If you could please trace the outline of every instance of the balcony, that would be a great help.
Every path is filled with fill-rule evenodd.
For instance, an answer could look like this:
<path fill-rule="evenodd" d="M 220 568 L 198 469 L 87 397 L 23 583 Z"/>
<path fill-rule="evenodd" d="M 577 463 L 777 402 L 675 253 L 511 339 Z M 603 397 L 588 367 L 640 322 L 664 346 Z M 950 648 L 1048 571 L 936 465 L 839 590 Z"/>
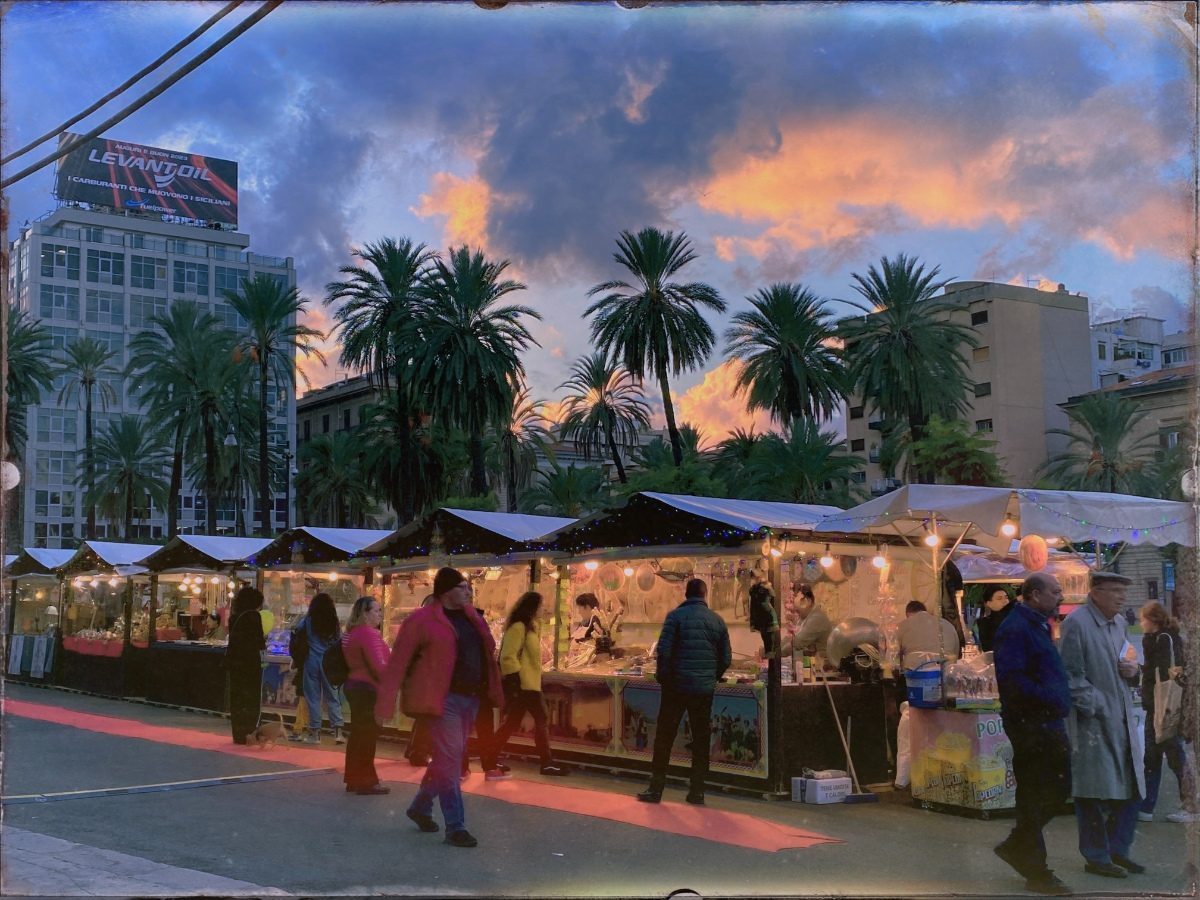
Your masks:
<path fill-rule="evenodd" d="M 869 430 L 878 431 L 882 431 L 883 425 L 883 420 L 879 419 L 869 421 L 867 426 Z"/>
<path fill-rule="evenodd" d="M 879 463 L 881 455 L 879 447 L 873 446 L 869 449 L 868 456 L 868 461 L 871 463 Z"/>
<path fill-rule="evenodd" d="M 870 488 L 872 497 L 876 497 L 881 496 L 899 488 L 902 484 L 901 480 L 894 478 L 880 478 L 872 481 Z"/>

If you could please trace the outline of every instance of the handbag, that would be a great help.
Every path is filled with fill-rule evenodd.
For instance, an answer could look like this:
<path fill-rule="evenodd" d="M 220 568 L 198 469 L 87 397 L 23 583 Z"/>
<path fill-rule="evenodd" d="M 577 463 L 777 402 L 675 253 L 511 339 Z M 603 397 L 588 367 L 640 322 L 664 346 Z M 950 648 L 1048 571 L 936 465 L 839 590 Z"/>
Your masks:
<path fill-rule="evenodd" d="M 1183 686 L 1177 681 L 1179 669 L 1175 667 L 1174 642 L 1169 633 L 1167 634 L 1171 657 L 1171 664 L 1168 670 L 1168 679 L 1158 680 L 1157 667 L 1155 673 L 1154 696 L 1154 730 L 1156 742 L 1161 743 L 1179 735 L 1181 729 L 1183 697 Z"/>
<path fill-rule="evenodd" d="M 341 641 L 337 640 L 326 649 L 321 660 L 322 671 L 329 682 L 333 687 L 341 687 L 347 679 L 349 672 L 348 664 L 343 649 Z"/>

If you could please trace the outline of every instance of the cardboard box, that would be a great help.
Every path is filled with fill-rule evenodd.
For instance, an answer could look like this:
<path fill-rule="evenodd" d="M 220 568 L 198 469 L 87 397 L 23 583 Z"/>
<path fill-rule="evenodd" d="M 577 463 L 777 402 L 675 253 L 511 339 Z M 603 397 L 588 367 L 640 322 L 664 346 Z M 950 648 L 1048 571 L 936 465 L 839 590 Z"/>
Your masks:
<path fill-rule="evenodd" d="M 805 786 L 807 779 L 800 777 L 793 777 L 791 780 L 791 798 L 793 802 L 804 802 L 805 792 Z"/>
<path fill-rule="evenodd" d="M 842 803 L 851 791 L 851 778 L 814 779 L 806 779 L 806 784 L 804 790 L 804 802 L 810 804 L 821 804 Z"/>

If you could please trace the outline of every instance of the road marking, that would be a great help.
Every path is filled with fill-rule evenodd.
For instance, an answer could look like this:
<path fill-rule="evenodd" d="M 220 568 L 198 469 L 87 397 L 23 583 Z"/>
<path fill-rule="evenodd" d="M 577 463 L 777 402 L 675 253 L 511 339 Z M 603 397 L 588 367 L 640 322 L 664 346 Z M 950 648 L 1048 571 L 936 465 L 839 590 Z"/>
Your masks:
<path fill-rule="evenodd" d="M 3 805 L 51 802 L 64 800 L 87 799 L 102 797 L 192 789 L 242 783 L 279 780 L 335 773 L 333 766 L 323 768 L 293 769 L 268 772 L 151 784 L 71 791 L 7 796 L 0 799 Z"/>

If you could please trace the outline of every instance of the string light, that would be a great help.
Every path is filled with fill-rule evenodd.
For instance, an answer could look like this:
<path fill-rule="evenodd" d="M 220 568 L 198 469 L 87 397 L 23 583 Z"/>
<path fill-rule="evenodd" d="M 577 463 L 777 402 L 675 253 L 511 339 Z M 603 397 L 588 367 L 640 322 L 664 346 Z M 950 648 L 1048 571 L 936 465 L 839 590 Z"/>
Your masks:
<path fill-rule="evenodd" d="M 584 568 L 588 571 L 596 571 L 599 567 L 599 562 L 593 560 L 589 560 L 584 563 Z"/>
<path fill-rule="evenodd" d="M 821 556 L 819 561 L 821 566 L 825 568 L 829 568 L 833 566 L 834 562 L 830 549 L 830 545 L 826 543 L 824 554 Z"/>
<path fill-rule="evenodd" d="M 878 569 L 883 569 L 887 563 L 886 557 L 884 556 L 881 548 L 877 545 L 875 554 L 872 560 L 872 565 Z"/>
<path fill-rule="evenodd" d="M 634 568 L 627 566 L 623 570 L 623 574 L 627 577 L 632 577 L 634 573 Z"/>

